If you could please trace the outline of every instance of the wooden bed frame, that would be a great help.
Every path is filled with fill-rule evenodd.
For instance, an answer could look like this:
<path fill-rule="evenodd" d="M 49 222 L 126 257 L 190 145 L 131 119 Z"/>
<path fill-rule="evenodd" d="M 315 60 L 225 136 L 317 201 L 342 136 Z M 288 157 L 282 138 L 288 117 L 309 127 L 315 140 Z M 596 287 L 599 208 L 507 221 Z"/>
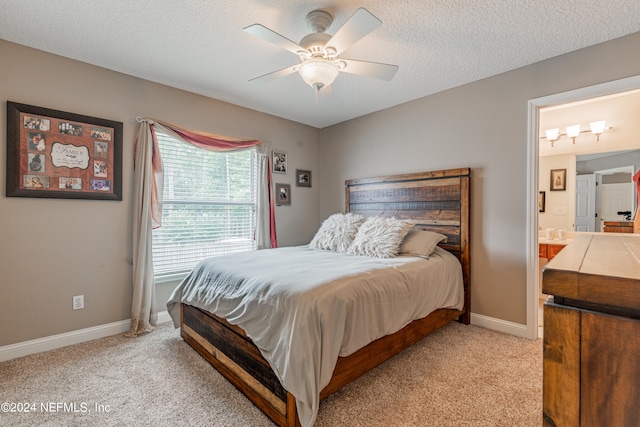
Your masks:
<path fill-rule="evenodd" d="M 347 357 L 339 357 L 331 381 L 320 393 L 321 400 L 456 318 L 464 324 L 470 324 L 470 273 L 469 216 L 470 168 L 456 169 L 346 181 L 346 211 L 368 216 L 381 215 L 415 219 L 417 223 L 415 228 L 439 232 L 447 236 L 447 241 L 440 246 L 457 256 L 462 266 L 465 295 L 464 310 L 438 309 L 424 318 L 412 322 L 396 333 L 380 338 Z M 283 388 L 268 363 L 241 328 L 230 324 L 220 317 L 188 305 L 181 304 L 181 336 L 188 343 L 243 393 L 277 425 L 291 427 L 299 426 L 295 398 Z"/>

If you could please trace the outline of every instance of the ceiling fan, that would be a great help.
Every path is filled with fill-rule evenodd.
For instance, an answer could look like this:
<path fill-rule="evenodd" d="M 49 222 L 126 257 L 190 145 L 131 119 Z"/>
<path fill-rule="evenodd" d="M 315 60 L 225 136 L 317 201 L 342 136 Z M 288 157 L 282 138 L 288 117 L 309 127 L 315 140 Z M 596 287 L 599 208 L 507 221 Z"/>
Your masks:
<path fill-rule="evenodd" d="M 257 83 L 263 83 L 298 72 L 304 81 L 314 89 L 319 91 L 331 85 L 340 72 L 344 72 L 376 78 L 389 81 L 393 78 L 399 66 L 341 58 L 339 55 L 382 24 L 380 20 L 364 8 L 359 8 L 339 30 L 332 36 L 324 32 L 332 24 L 333 18 L 327 11 L 315 10 L 309 13 L 306 18 L 307 24 L 312 32 L 304 37 L 298 44 L 266 27 L 260 24 L 254 24 L 242 29 L 247 33 L 283 48 L 299 56 L 300 63 L 289 67 L 260 76 L 249 81 Z"/>

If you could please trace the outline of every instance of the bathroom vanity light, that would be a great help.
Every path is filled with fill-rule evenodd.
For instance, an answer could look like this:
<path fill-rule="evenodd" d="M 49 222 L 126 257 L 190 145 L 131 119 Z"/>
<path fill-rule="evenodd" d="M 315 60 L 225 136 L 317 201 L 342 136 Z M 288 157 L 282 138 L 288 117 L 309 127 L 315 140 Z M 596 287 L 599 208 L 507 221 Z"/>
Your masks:
<path fill-rule="evenodd" d="M 600 141 L 600 135 L 606 130 L 612 129 L 612 126 L 607 127 L 606 120 L 602 120 L 598 121 L 590 122 L 590 129 L 586 130 L 581 130 L 581 125 L 579 124 L 568 126 L 565 129 L 566 133 L 560 133 L 560 129 L 558 128 L 549 129 L 545 130 L 545 135 L 540 138 L 545 138 L 550 141 L 552 148 L 555 142 L 563 136 L 566 136 L 572 139 L 572 143 L 574 144 L 577 137 L 582 133 L 590 132 L 596 136 L 596 141 Z"/>

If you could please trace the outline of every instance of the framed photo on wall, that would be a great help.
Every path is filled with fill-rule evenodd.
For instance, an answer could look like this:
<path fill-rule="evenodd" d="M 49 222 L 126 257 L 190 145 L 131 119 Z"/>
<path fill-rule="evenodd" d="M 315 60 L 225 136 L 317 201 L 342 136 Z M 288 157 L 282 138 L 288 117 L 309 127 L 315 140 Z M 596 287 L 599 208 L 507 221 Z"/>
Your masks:
<path fill-rule="evenodd" d="M 304 170 L 296 169 L 296 186 L 305 187 L 311 187 L 311 171 L 307 170 Z"/>
<path fill-rule="evenodd" d="M 275 185 L 275 189 L 276 205 L 291 205 L 291 188 L 290 184 L 286 184 L 276 183 Z"/>
<path fill-rule="evenodd" d="M 566 191 L 566 169 L 552 169 L 550 172 L 550 191 Z"/>
<path fill-rule="evenodd" d="M 122 200 L 122 151 L 123 123 L 119 122 L 7 101 L 7 130 L 6 197 L 60 198 L 73 199 Z"/>
<path fill-rule="evenodd" d="M 282 151 L 278 151 L 274 150 L 272 153 L 272 171 L 275 173 L 280 173 L 287 174 L 287 154 Z"/>
<path fill-rule="evenodd" d="M 539 212 L 543 213 L 544 211 L 545 213 L 545 191 L 540 191 L 539 194 L 538 204 L 539 208 Z"/>

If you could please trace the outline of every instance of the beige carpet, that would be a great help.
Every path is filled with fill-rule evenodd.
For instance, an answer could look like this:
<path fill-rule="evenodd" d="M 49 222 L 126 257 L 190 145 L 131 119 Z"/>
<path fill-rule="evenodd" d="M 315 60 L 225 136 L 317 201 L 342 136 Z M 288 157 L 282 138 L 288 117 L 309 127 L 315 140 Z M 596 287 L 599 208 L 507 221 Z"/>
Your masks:
<path fill-rule="evenodd" d="M 30 413 L 0 412 L 0 426 L 13 426 L 274 426 L 267 418 L 179 337 L 179 332 L 166 322 L 149 335 L 134 339 L 115 336 L 0 363 L 0 404 L 12 401 L 17 406 L 29 402 Z M 542 411 L 542 340 L 532 341 L 476 327 L 452 323 L 323 401 L 316 426 L 540 426 Z"/>

